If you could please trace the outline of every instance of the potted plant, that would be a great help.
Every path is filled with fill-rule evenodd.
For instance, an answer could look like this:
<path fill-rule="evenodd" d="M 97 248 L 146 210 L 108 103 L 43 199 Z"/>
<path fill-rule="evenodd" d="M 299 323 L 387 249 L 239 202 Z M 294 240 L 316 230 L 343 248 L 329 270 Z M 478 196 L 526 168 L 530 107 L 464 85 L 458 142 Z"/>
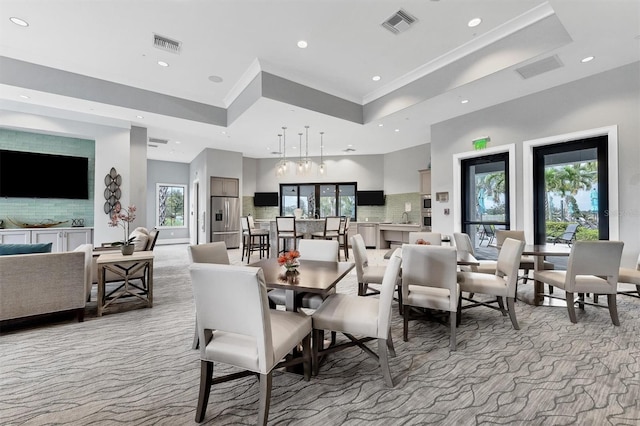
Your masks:
<path fill-rule="evenodd" d="M 130 224 L 134 221 L 136 217 L 135 213 L 136 209 L 135 205 L 132 205 L 127 208 L 122 208 L 121 204 L 118 202 L 114 207 L 109 226 L 114 227 L 122 226 L 124 233 L 124 240 L 112 243 L 112 246 L 120 246 L 123 255 L 129 255 L 133 254 L 135 247 L 133 243 L 134 237 L 129 238 L 130 232 Z"/>

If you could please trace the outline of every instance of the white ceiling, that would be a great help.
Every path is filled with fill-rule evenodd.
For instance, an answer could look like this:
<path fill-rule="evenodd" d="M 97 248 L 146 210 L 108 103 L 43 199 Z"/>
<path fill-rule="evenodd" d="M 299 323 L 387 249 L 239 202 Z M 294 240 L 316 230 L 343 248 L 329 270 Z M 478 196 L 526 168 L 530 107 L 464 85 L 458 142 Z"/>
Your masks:
<path fill-rule="evenodd" d="M 405 0 L 108 0 L 0 0 L 0 56 L 14 59 L 226 109 L 260 70 L 361 105 L 374 104 L 402 92 L 402 87 L 417 80 L 428 89 L 438 71 L 500 44 L 514 55 L 499 64 L 486 55 L 483 72 L 440 90 L 417 90 L 399 107 L 392 98 L 378 115 L 359 124 L 262 96 L 229 125 L 217 125 L 161 115 L 155 105 L 134 110 L 111 104 L 85 100 L 82 93 L 64 96 L 59 91 L 5 83 L 13 79 L 0 69 L 0 108 L 105 124 L 146 126 L 150 137 L 170 140 L 167 145 L 148 149 L 149 159 L 189 162 L 206 147 L 237 151 L 254 158 L 274 158 L 281 126 L 287 126 L 287 155 L 296 155 L 297 133 L 310 125 L 310 155 L 319 156 L 318 131 L 325 131 L 325 155 L 347 155 L 342 151 L 351 144 L 355 155 L 385 153 L 430 142 L 431 124 L 640 60 L 640 0 Z M 532 46 L 544 41 L 520 37 L 542 12 L 556 17 L 571 40 L 561 46 L 533 52 Z M 519 67 L 556 54 L 564 66 L 526 80 L 514 70 Z M 418 18 L 408 31 L 394 36 L 380 24 L 401 8 Z M 152 46 L 153 33 L 183 42 L 179 55 Z M 10 17 L 18 17 L 30 23 L 25 29 L 10 22 Z M 466 23 L 475 16 L 483 19 L 479 27 L 469 28 Z M 296 47 L 298 39 L 309 42 L 306 50 Z M 596 59 L 583 65 L 579 60 L 592 54 Z M 220 76 L 224 82 L 214 84 L 207 77 Z M 157 65 L 158 59 L 170 63 L 166 69 Z M 379 82 L 372 81 L 374 75 L 382 76 Z"/>

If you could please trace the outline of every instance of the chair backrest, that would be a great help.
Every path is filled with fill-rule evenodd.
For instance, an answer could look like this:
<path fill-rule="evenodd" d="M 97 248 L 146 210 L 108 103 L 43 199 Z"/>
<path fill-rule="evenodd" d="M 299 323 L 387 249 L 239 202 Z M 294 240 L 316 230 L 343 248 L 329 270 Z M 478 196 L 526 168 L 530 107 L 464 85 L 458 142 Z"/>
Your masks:
<path fill-rule="evenodd" d="M 456 311 L 458 302 L 457 279 L 457 260 L 456 249 L 453 247 L 430 245 L 402 244 L 402 284 L 403 298 L 407 299 L 411 285 L 448 289 L 450 294 L 448 311 Z"/>
<path fill-rule="evenodd" d="M 222 241 L 216 242 L 188 246 L 188 252 L 191 263 L 200 263 L 223 264 L 229 265 L 230 263 L 225 242 Z"/>
<path fill-rule="evenodd" d="M 521 241 L 525 241 L 525 235 L 523 230 L 496 230 L 496 245 L 501 246 L 506 238 L 510 238 Z"/>
<path fill-rule="evenodd" d="M 249 226 L 250 229 L 254 229 L 256 228 L 253 216 L 252 215 L 248 215 L 247 218 L 248 218 Z"/>
<path fill-rule="evenodd" d="M 336 240 L 308 239 L 301 239 L 298 244 L 298 250 L 300 254 L 300 259 L 303 260 L 330 261 L 338 261 L 339 255 L 339 242 Z"/>
<path fill-rule="evenodd" d="M 474 249 L 470 238 L 468 234 L 464 233 L 453 233 L 454 241 L 456 248 L 460 250 L 469 252 L 470 254 L 475 256 Z"/>
<path fill-rule="evenodd" d="M 285 216 L 277 216 L 276 219 L 276 228 L 277 232 L 295 232 L 295 217 Z"/>
<path fill-rule="evenodd" d="M 365 243 L 361 235 L 357 234 L 350 238 L 350 240 L 354 257 L 357 276 L 358 282 L 362 282 L 364 274 L 364 268 L 368 266 L 368 260 Z"/>
<path fill-rule="evenodd" d="M 409 244 L 416 244 L 417 240 L 421 239 L 427 242 L 431 245 L 438 245 L 438 246 L 442 245 L 442 237 L 441 233 L 433 232 L 409 232 Z"/>
<path fill-rule="evenodd" d="M 640 255 L 639 255 L 637 260 L 636 269 L 636 270 L 640 271 Z"/>
<path fill-rule="evenodd" d="M 242 231 L 250 233 L 251 228 L 249 220 L 247 216 L 243 216 L 240 218 L 241 220 Z"/>
<path fill-rule="evenodd" d="M 558 239 L 570 241 L 574 238 L 578 228 L 579 224 L 575 223 L 572 223 L 567 226 L 564 232 Z"/>
<path fill-rule="evenodd" d="M 214 333 L 225 332 L 225 339 L 243 349 L 236 358 L 219 360 L 226 363 L 264 374 L 269 372 L 274 363 L 274 358 L 268 298 L 262 269 L 242 266 L 195 263 L 189 266 L 195 301 L 201 356 L 212 361 L 216 354 L 206 353 L 206 348 Z M 246 354 L 258 354 L 253 356 Z"/>
<path fill-rule="evenodd" d="M 609 287 L 607 293 L 616 294 L 621 259 L 624 243 L 620 241 L 603 241 L 576 241 L 572 247 L 567 266 L 565 286 L 565 290 L 569 292 L 574 292 L 582 289 L 577 287 L 575 279 L 577 275 L 595 275 L 606 279 Z M 598 288 L 587 289 L 583 292 L 599 292 Z"/>
<path fill-rule="evenodd" d="M 157 229 L 152 229 L 149 233 L 149 241 L 147 246 L 146 251 L 153 251 L 155 247 L 159 234 L 159 230 Z"/>
<path fill-rule="evenodd" d="M 387 338 L 389 334 L 389 330 L 391 322 L 391 308 L 393 297 L 400 271 L 401 261 L 400 250 L 399 248 L 394 251 L 386 268 L 381 287 L 379 299 L 378 326 L 378 338 Z"/>
<path fill-rule="evenodd" d="M 325 231 L 324 229 L 325 234 L 328 233 L 336 233 L 340 231 L 341 218 L 337 216 L 329 216 L 325 218 Z"/>
<path fill-rule="evenodd" d="M 522 254 L 525 244 L 525 242 L 521 240 L 511 238 L 507 238 L 502 242 L 497 261 L 495 275 L 501 277 L 506 280 L 508 297 L 515 297 L 516 287 L 517 289 L 518 272 Z"/>

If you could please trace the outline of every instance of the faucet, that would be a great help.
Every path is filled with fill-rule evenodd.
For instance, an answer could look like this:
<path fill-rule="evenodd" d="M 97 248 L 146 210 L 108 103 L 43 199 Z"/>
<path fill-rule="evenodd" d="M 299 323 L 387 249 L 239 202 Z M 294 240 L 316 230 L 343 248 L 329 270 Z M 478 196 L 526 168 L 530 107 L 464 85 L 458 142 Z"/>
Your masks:
<path fill-rule="evenodd" d="M 409 223 L 409 217 L 408 212 L 404 211 L 402 215 L 402 223 L 405 224 Z"/>

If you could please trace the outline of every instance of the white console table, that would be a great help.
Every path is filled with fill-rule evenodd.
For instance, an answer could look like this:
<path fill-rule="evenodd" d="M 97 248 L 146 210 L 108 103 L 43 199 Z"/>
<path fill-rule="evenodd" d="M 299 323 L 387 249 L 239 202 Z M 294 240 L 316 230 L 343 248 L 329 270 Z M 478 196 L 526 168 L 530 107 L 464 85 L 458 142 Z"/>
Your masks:
<path fill-rule="evenodd" d="M 93 228 L 89 227 L 53 227 L 49 228 L 22 228 L 0 229 L 0 244 L 19 244 L 52 243 L 52 252 L 58 252 L 71 251 L 83 244 L 93 244 Z"/>

